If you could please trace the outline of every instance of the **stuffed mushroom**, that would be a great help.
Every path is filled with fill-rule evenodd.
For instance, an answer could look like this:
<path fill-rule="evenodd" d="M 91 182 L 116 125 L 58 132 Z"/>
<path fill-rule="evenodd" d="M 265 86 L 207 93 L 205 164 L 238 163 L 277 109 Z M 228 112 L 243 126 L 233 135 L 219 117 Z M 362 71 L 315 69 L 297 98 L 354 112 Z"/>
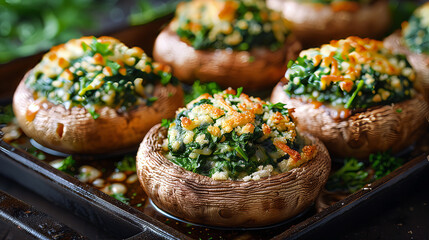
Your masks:
<path fill-rule="evenodd" d="M 171 74 L 168 66 L 154 62 L 138 47 L 129 48 L 118 40 L 110 37 L 84 37 L 79 39 L 74 39 L 51 49 L 36 66 L 27 73 L 16 90 L 13 100 L 13 108 L 19 124 L 25 134 L 43 146 L 65 153 L 94 154 L 136 149 L 147 131 L 164 117 L 174 116 L 175 110 L 183 105 L 183 92 L 177 81 Z"/>
<path fill-rule="evenodd" d="M 306 47 L 313 47 L 327 43 L 331 40 L 335 40 L 355 35 L 362 37 L 368 37 L 375 38 L 383 36 L 390 26 L 391 19 L 389 7 L 387 0 L 267 0 L 267 4 L 270 8 L 282 11 L 285 18 L 291 22 L 293 31 L 301 43 Z"/>
<path fill-rule="evenodd" d="M 406 60 L 405 56 L 392 53 L 383 46 L 383 42 L 369 39 L 363 39 L 356 37 L 350 37 L 346 39 L 331 42 L 318 48 L 309 49 L 301 52 L 300 57 L 292 63 L 285 75 L 287 83 L 280 82 L 273 91 L 271 98 L 271 102 L 283 102 L 295 110 L 294 114 L 297 118 L 298 128 L 302 131 L 309 132 L 323 141 L 332 155 L 339 157 L 349 157 L 366 158 L 371 153 L 392 149 L 395 153 L 402 150 L 417 140 L 425 131 L 429 107 L 422 95 L 414 87 L 417 77 L 416 73 Z"/>
<path fill-rule="evenodd" d="M 326 182 L 330 171 L 330 157 L 322 142 L 310 135 L 297 132 L 289 110 L 282 104 L 272 104 L 229 89 L 213 96 L 205 94 L 191 102 L 184 108 L 178 110 L 175 118 L 170 124 L 158 125 L 151 129 L 140 146 L 137 156 L 137 171 L 141 185 L 155 204 L 164 211 L 191 222 L 207 225 L 229 227 L 250 227 L 270 225 L 295 216 L 311 205 Z"/>
<path fill-rule="evenodd" d="M 243 85 L 247 90 L 266 89 L 273 87 L 286 70 L 287 61 L 296 57 L 301 48 L 300 43 L 296 41 L 280 13 L 268 9 L 262 0 L 239 1 L 235 0 L 194 0 L 187 2 L 183 2 L 178 5 L 175 18 L 159 35 L 156 40 L 153 53 L 155 60 L 172 66 L 174 75 L 180 80 L 189 84 L 197 79 L 203 82 L 216 82 L 225 88 L 230 87 L 237 88 Z"/>
<path fill-rule="evenodd" d="M 424 90 L 426 100 L 429 101 L 429 3 L 426 3 L 415 10 L 415 11 L 408 21 L 402 24 L 402 29 L 397 31 L 385 39 L 385 45 L 393 51 L 399 53 L 406 55 L 410 63 L 416 71 L 421 77 L 419 83 Z"/>

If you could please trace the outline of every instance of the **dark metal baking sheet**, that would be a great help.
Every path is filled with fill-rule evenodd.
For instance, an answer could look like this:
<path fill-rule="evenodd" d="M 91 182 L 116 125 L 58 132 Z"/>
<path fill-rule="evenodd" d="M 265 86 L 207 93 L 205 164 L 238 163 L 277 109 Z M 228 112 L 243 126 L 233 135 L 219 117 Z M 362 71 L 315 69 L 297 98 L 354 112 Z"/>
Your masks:
<path fill-rule="evenodd" d="M 0 173 L 37 193 L 53 203 L 59 205 L 100 228 L 110 233 L 116 238 L 143 239 L 188 239 L 189 237 L 184 231 L 180 231 L 152 217 L 137 209 L 119 201 L 86 184 L 80 182 L 75 178 L 53 168 L 47 164 L 33 157 L 27 153 L 0 140 Z M 410 150 L 407 154 L 409 161 L 401 167 L 390 174 L 359 191 L 332 205 L 318 213 L 313 210 L 292 221 L 276 227 L 273 235 L 275 239 L 298 239 L 310 236 L 319 229 L 345 216 L 350 212 L 364 208 L 367 202 L 385 196 L 388 192 L 407 181 L 408 177 L 420 175 L 428 166 L 427 151 L 414 151 Z M 0 104 L 10 103 L 13 92 L 24 73 L 28 70 L 40 59 L 41 55 L 39 54 L 0 66 L 0 79 L 1 83 L 0 94 Z M 141 46 L 147 53 L 151 53 L 153 43 L 158 32 L 169 21 L 170 15 L 145 25 L 128 28 L 122 31 L 110 34 L 131 46 Z"/>

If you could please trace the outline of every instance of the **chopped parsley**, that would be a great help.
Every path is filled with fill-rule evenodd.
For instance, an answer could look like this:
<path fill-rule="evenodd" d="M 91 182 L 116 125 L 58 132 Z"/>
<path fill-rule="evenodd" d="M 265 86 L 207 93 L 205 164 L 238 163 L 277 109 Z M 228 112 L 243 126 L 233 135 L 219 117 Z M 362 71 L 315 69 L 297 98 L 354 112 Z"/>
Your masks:
<path fill-rule="evenodd" d="M 136 170 L 136 161 L 135 156 L 130 155 L 126 155 L 121 161 L 115 163 L 115 166 L 117 170 L 125 172 L 130 171 L 135 172 Z"/>
<path fill-rule="evenodd" d="M 71 155 L 66 158 L 62 160 L 62 162 L 58 165 L 57 169 L 71 175 L 74 175 L 76 172 L 76 162 Z"/>
<path fill-rule="evenodd" d="M 171 122 L 169 119 L 162 119 L 161 126 L 167 128 L 170 126 Z"/>
<path fill-rule="evenodd" d="M 193 83 L 192 88 L 186 91 L 185 96 L 185 104 L 189 103 L 190 102 L 194 99 L 205 93 L 209 93 L 211 95 L 222 91 L 221 87 L 215 82 L 202 83 L 198 80 Z"/>
<path fill-rule="evenodd" d="M 120 201 L 126 204 L 129 204 L 129 201 L 130 199 L 126 197 L 123 193 L 113 193 L 115 194 L 111 194 L 109 195 Z"/>
<path fill-rule="evenodd" d="M 12 122 L 15 117 L 12 106 L 11 104 L 4 106 L 0 106 L 0 124 L 8 124 Z"/>
<path fill-rule="evenodd" d="M 332 191 L 341 191 L 354 192 L 360 189 L 370 183 L 387 175 L 405 163 L 404 159 L 395 156 L 389 151 L 382 152 L 371 154 L 367 163 L 361 162 L 354 158 L 348 158 L 344 160 L 344 165 L 330 176 L 326 185 L 326 189 Z"/>
<path fill-rule="evenodd" d="M 365 168 L 365 163 L 361 162 L 354 158 L 349 158 L 344 161 L 344 165 L 330 176 L 326 185 L 326 189 L 331 190 L 345 190 L 349 192 L 354 192 L 360 189 L 368 183 L 368 173 Z"/>
<path fill-rule="evenodd" d="M 369 157 L 369 161 L 371 165 L 371 166 L 374 170 L 375 171 L 374 176 L 375 179 L 379 179 L 387 175 L 396 169 L 404 164 L 404 159 L 397 157 L 393 156 L 391 152 L 389 151 L 385 151 L 387 152 L 382 152 L 375 154 L 371 154 Z"/>

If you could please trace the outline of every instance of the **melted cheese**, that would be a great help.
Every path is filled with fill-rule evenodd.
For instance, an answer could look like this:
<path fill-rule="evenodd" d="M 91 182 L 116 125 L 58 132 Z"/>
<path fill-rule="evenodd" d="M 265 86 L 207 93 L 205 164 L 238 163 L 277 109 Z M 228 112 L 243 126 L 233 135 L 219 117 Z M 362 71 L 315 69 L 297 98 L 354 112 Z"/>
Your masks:
<path fill-rule="evenodd" d="M 348 37 L 347 39 L 330 41 L 332 43 L 323 45 L 321 48 L 314 48 L 303 51 L 299 54 L 302 57 L 306 56 L 312 60 L 315 66 L 330 67 L 329 71 L 329 75 L 325 75 L 321 77 L 322 91 L 333 82 L 341 82 L 340 87 L 346 91 L 350 91 L 354 81 L 360 77 L 362 68 L 371 68 L 382 74 L 395 75 L 399 75 L 403 74 L 411 80 L 415 80 L 415 73 L 411 68 L 407 68 L 404 60 L 399 61 L 395 58 L 390 58 L 391 52 L 384 47 L 383 42 L 370 39 L 364 39 L 356 37 Z M 344 60 L 340 63 L 334 56 L 338 56 Z"/>

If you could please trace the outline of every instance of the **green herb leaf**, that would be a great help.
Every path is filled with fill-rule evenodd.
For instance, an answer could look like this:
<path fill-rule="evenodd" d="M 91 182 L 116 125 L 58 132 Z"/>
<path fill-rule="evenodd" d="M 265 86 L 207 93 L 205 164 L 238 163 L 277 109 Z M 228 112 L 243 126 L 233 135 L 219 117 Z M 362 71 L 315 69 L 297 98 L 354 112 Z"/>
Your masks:
<path fill-rule="evenodd" d="M 247 161 L 249 161 L 248 157 L 244 151 L 240 146 L 237 146 L 234 148 L 239 155 Z"/>
<path fill-rule="evenodd" d="M 167 119 L 162 119 L 161 126 L 165 128 L 169 128 L 170 124 L 171 124 L 171 120 Z"/>
<path fill-rule="evenodd" d="M 239 87 L 237 90 L 237 92 L 236 97 L 240 97 L 240 96 L 243 91 L 243 87 Z"/>
<path fill-rule="evenodd" d="M 349 100 L 345 105 L 345 108 L 348 109 L 349 109 L 352 103 L 356 96 L 363 86 L 364 85 L 364 81 L 362 80 L 360 80 L 356 89 L 353 94 Z"/>
<path fill-rule="evenodd" d="M 195 81 L 192 86 L 192 89 L 185 94 L 185 102 L 186 104 L 190 102 L 194 99 L 205 93 L 210 93 L 208 94 L 212 95 L 221 91 L 223 91 L 222 90 L 218 84 L 214 82 L 204 83 L 200 83 L 200 81 Z"/>
<path fill-rule="evenodd" d="M 34 147 L 31 147 L 27 149 L 28 154 L 29 153 L 38 159 L 44 161 L 42 160 L 46 160 L 46 155 L 42 152 L 38 150 L 38 149 Z"/>
<path fill-rule="evenodd" d="M 171 82 L 169 81 L 172 80 L 173 77 L 171 73 L 170 73 L 159 71 L 158 74 L 159 74 L 161 78 L 160 82 L 161 80 L 161 84 L 166 85 Z"/>
<path fill-rule="evenodd" d="M 94 106 L 92 105 L 91 105 L 87 108 L 86 108 L 87 110 L 90 114 L 94 120 L 98 118 L 98 117 L 101 115 L 97 113 Z"/>
<path fill-rule="evenodd" d="M 158 97 L 151 97 L 147 99 L 147 101 L 146 105 L 148 106 L 152 106 L 154 102 L 158 100 Z"/>
<path fill-rule="evenodd" d="M 57 169 L 71 175 L 73 175 L 76 171 L 75 167 L 76 163 L 76 162 L 71 155 L 70 155 L 62 161 L 62 163 Z"/>
<path fill-rule="evenodd" d="M 113 55 L 113 53 L 109 48 L 109 43 L 103 43 L 99 42 L 94 36 L 93 40 L 89 46 L 89 49 L 86 50 L 91 50 L 91 52 L 92 54 L 99 53 L 103 56 L 106 56 Z"/>
<path fill-rule="evenodd" d="M 375 171 L 375 175 L 374 177 L 375 179 L 379 179 L 387 175 L 399 167 L 404 163 L 404 159 L 396 157 L 392 155 L 391 151 L 387 151 L 385 152 L 380 152 L 375 154 L 371 154 L 369 157 L 369 163 L 370 161 L 372 167 Z"/>
<path fill-rule="evenodd" d="M 136 160 L 134 156 L 128 155 L 127 155 L 120 161 L 116 163 L 115 162 L 115 166 L 117 170 L 125 172 L 130 171 L 135 172 L 136 170 Z"/>
<path fill-rule="evenodd" d="M 0 106 L 0 124 L 8 124 L 12 122 L 14 118 L 15 117 L 13 112 L 12 105 L 8 105 L 6 106 Z"/>
<path fill-rule="evenodd" d="M 354 192 L 362 188 L 367 182 L 368 172 L 365 171 L 365 166 L 363 162 L 359 162 L 356 158 L 351 158 L 344 161 L 344 165 L 330 176 L 326 185 L 326 189 L 331 191 L 334 190 L 339 190 L 351 192 Z"/>
<path fill-rule="evenodd" d="M 120 201 L 126 204 L 129 204 L 129 201 L 130 199 L 126 197 L 125 196 L 123 193 L 116 193 L 109 195 Z"/>

